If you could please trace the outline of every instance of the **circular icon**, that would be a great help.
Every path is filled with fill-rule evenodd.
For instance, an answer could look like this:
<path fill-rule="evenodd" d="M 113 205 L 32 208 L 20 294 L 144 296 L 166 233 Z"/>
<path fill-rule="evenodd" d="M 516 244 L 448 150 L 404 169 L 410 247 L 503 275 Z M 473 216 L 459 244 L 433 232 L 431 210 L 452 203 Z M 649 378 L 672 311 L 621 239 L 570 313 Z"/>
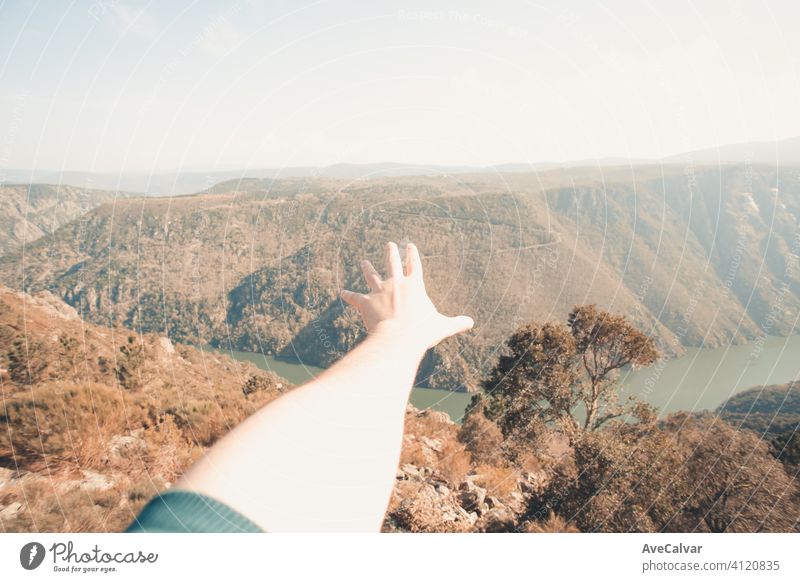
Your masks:
<path fill-rule="evenodd" d="M 45 557 L 45 549 L 43 545 L 37 542 L 30 542 L 23 546 L 20 552 L 20 562 L 23 568 L 27 570 L 33 570 L 40 566 Z"/>

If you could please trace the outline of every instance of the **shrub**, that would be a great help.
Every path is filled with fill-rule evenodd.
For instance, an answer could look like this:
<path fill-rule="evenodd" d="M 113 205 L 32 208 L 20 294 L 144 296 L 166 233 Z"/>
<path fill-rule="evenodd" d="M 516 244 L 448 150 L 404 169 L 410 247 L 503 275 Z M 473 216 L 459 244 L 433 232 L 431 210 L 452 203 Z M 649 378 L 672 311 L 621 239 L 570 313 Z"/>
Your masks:
<path fill-rule="evenodd" d="M 8 373 L 11 380 L 20 384 L 32 384 L 42 380 L 48 365 L 48 355 L 44 343 L 34 339 L 18 338 L 13 341 L 6 354 Z"/>
<path fill-rule="evenodd" d="M 470 453 L 473 464 L 503 464 L 503 446 L 504 438 L 501 429 L 492 421 L 487 418 L 484 412 L 484 398 L 478 393 L 473 398 L 469 411 L 466 415 L 458 434 L 458 439 L 465 445 L 465 449 Z"/>
<path fill-rule="evenodd" d="M 120 352 L 115 370 L 116 375 L 118 380 L 123 387 L 129 389 L 134 389 L 140 386 L 141 382 L 141 368 L 145 361 L 146 355 L 144 346 L 138 342 L 136 336 L 129 336 L 126 343 L 121 346 L 119 352 Z"/>
<path fill-rule="evenodd" d="M 242 391 L 245 396 L 249 396 L 258 392 L 267 391 L 273 391 L 277 390 L 277 386 L 275 382 L 272 378 L 262 375 L 251 375 L 242 387 Z"/>
<path fill-rule="evenodd" d="M 553 513 L 548 516 L 544 521 L 528 521 L 523 524 L 521 531 L 528 533 L 576 533 L 580 531 L 574 524 L 567 522 L 561 517 Z"/>
<path fill-rule="evenodd" d="M 782 532 L 797 531 L 800 520 L 800 509 L 796 501 L 800 491 L 796 480 L 785 471 L 783 465 L 770 454 L 769 444 L 750 431 L 737 429 L 718 417 L 712 416 L 698 418 L 679 412 L 665 420 L 665 429 L 672 432 L 683 453 L 682 467 L 688 492 L 683 500 L 680 513 L 666 527 L 671 531 L 748 532 Z"/>
<path fill-rule="evenodd" d="M 438 463 L 436 470 L 452 484 L 457 484 L 463 481 L 470 470 L 470 456 L 462 444 L 451 439 L 443 441 Z"/>
<path fill-rule="evenodd" d="M 531 516 L 536 522 L 553 511 L 585 532 L 646 532 L 663 530 L 679 510 L 686 494 L 682 452 L 670 433 L 661 430 L 653 423 L 618 424 L 604 430 L 586 432 L 573 446 L 572 454 L 556 468 L 552 479 L 541 496 L 533 497 Z"/>

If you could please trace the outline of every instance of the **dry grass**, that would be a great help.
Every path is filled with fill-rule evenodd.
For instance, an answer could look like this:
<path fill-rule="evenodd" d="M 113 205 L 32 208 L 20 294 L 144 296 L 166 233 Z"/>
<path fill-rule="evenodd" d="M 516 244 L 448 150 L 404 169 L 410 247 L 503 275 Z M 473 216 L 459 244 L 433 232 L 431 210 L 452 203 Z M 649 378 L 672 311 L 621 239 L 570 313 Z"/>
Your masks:
<path fill-rule="evenodd" d="M 486 489 L 488 494 L 500 498 L 507 498 L 511 493 L 517 489 L 517 480 L 519 476 L 519 472 L 516 468 L 508 466 L 486 465 L 480 465 L 475 468 L 476 476 L 474 481 L 478 485 Z"/>
<path fill-rule="evenodd" d="M 447 479 L 450 483 L 457 484 L 464 480 L 471 469 L 471 457 L 462 444 L 452 440 L 448 440 L 443 442 L 438 464 L 436 467 L 438 472 Z"/>
<path fill-rule="evenodd" d="M 551 514 L 545 521 L 528 521 L 522 526 L 522 531 L 528 533 L 579 533 L 580 530 L 571 523 L 566 522 L 563 518 L 555 514 Z"/>
<path fill-rule="evenodd" d="M 276 377 L 262 374 L 261 390 L 245 397 L 241 386 L 259 372 L 253 366 L 184 346 L 171 346 L 156 336 L 133 337 L 146 356 L 137 369 L 137 389 L 127 389 L 118 382 L 114 361 L 121 345 L 128 346 L 129 331 L 98 328 L 73 317 L 54 315 L 51 298 L 44 303 L 0 288 L 0 358 L 6 358 L 9 350 L 19 351 L 20 337 L 43 346 L 37 355 L 47 359 L 39 380 L 31 383 L 29 377 L 15 382 L 6 374 L 0 378 L 0 467 L 13 469 L 16 476 L 0 488 L 0 505 L 22 504 L 22 510 L 2 521 L 0 531 L 120 531 L 151 496 L 176 480 L 203 451 L 263 404 L 279 395 Z"/>

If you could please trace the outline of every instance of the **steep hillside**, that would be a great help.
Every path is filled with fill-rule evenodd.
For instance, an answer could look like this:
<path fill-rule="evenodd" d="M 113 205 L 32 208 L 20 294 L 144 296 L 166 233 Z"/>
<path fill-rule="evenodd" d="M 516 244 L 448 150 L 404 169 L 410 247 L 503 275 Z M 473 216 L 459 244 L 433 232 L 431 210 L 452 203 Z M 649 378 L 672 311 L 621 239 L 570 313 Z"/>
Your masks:
<path fill-rule="evenodd" d="M 728 399 L 717 411 L 720 416 L 731 424 L 752 430 L 761 435 L 772 436 L 788 433 L 794 433 L 800 430 L 800 381 L 781 385 L 761 386 L 742 392 Z"/>
<path fill-rule="evenodd" d="M 110 191 L 86 189 L 69 186 L 56 186 L 44 184 L 18 185 L 0 185 L 0 256 L 17 249 L 24 244 L 29 244 L 88 211 L 103 204 L 111 202 L 127 194 Z"/>
<path fill-rule="evenodd" d="M 717 412 L 721 418 L 734 426 L 751 430 L 769 441 L 772 454 L 786 466 L 787 473 L 795 478 L 800 474 L 800 382 L 791 382 L 787 384 L 756 387 L 736 395 L 720 406 Z"/>
<path fill-rule="evenodd" d="M 47 292 L 31 296 L 0 287 L 0 532 L 121 531 L 152 495 L 170 486 L 203 451 L 256 409 L 288 388 L 280 379 L 221 356 L 180 345 L 156 335 L 135 336 L 124 329 L 103 328 L 82 321 L 75 310 Z M 410 532 L 615 531 L 797 531 L 796 445 L 784 460 L 786 472 L 770 453 L 766 444 L 750 431 L 738 431 L 716 417 L 671 416 L 658 423 L 652 413 L 634 422 L 622 421 L 574 440 L 552 426 L 520 447 L 505 439 L 500 428 L 475 408 L 465 424 L 456 426 L 444 413 L 407 408 L 400 466 L 384 524 L 384 531 Z M 729 493 L 725 505 L 718 502 L 721 493 Z"/>
<path fill-rule="evenodd" d="M 199 195 L 158 199 L 136 198 L 103 206 L 27 247 L 24 264 L 19 255 L 0 259 L 0 279 L 11 286 L 32 291 L 47 289 L 73 305 L 90 321 L 161 333 L 181 342 L 219 345 L 294 357 L 314 365 L 328 365 L 354 344 L 361 331 L 356 316 L 337 299 L 341 287 L 363 288 L 357 266 L 363 256 L 381 265 L 385 240 L 414 240 L 422 251 L 430 293 L 445 313 L 467 312 L 477 320 L 474 333 L 445 342 L 425 360 L 419 381 L 433 387 L 473 389 L 504 339 L 525 320 L 562 319 L 573 305 L 594 302 L 606 309 L 627 314 L 640 327 L 655 335 L 666 353 L 679 353 L 684 345 L 716 346 L 762 335 L 792 334 L 794 317 L 800 307 L 797 219 L 800 214 L 800 184 L 795 171 L 745 166 L 687 168 L 680 166 L 559 170 L 530 174 L 405 177 L 352 182 L 331 179 L 247 180 L 225 183 Z"/>
<path fill-rule="evenodd" d="M 117 531 L 126 526 L 150 496 L 172 483 L 205 449 L 260 406 L 288 387 L 281 379 L 230 358 L 171 343 L 167 338 L 154 335 L 136 336 L 126 329 L 103 328 L 83 322 L 73 308 L 46 292 L 32 296 L 0 288 L 0 525 L 0 531 Z"/>

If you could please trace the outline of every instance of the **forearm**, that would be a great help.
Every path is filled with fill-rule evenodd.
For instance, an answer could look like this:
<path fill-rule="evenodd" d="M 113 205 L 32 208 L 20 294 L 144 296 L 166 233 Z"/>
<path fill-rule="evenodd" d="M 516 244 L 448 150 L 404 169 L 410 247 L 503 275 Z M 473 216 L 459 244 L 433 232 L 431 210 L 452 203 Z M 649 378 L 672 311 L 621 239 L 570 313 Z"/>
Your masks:
<path fill-rule="evenodd" d="M 466 316 L 448 317 L 438 312 L 425 291 L 420 254 L 412 243 L 407 245 L 405 272 L 396 244 L 387 243 L 386 254 L 389 278 L 383 280 L 369 261 L 362 261 L 362 269 L 370 294 L 342 290 L 342 299 L 358 310 L 370 335 L 364 342 L 318 378 L 271 403 L 236 428 L 187 473 L 177 486 L 213 497 L 240 512 L 267 531 L 379 531 L 393 485 L 401 448 L 405 407 L 419 363 L 426 349 L 443 339 L 472 328 L 473 320 Z"/>
<path fill-rule="evenodd" d="M 424 349 L 376 334 L 369 337 L 340 361 L 313 381 L 270 403 L 243 423 L 213 447 L 205 457 L 192 468 L 177 486 L 206 494 L 230 505 L 269 531 L 377 531 L 380 527 L 393 485 L 402 442 L 404 411 Z"/>

